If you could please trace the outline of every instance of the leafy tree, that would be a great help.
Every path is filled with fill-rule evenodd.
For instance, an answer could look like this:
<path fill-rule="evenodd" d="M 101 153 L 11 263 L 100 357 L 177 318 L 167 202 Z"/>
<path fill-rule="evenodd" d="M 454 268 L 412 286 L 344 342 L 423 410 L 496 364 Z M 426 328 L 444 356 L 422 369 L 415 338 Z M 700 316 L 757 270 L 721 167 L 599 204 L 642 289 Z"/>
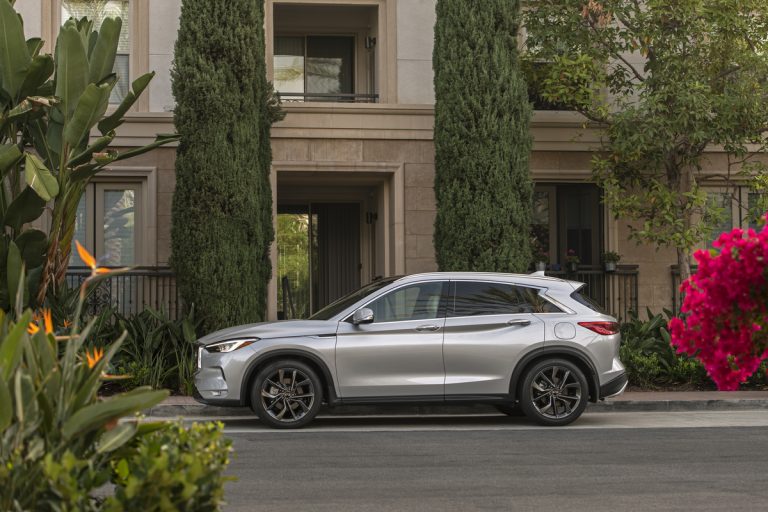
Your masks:
<path fill-rule="evenodd" d="M 6 311 L 29 304 L 42 303 L 47 293 L 63 285 L 68 267 L 78 204 L 90 180 L 101 170 L 114 162 L 130 158 L 176 139 L 172 136 L 160 136 L 153 144 L 121 151 L 109 148 L 125 115 L 152 79 L 154 72 L 137 78 L 123 101 L 107 116 L 110 95 L 117 81 L 113 69 L 122 22 L 120 18 L 105 17 L 97 31 L 87 18 L 65 21 L 57 38 L 55 55 L 42 53 L 43 42 L 38 38 L 25 39 L 22 19 L 8 0 L 0 0 L 0 142 L 0 308 Z M 44 212 L 47 203 L 52 205 L 48 233 L 30 227 Z M 23 265 L 26 270 L 24 282 L 17 281 Z M 95 128 L 101 133 L 97 138 L 90 138 Z"/>
<path fill-rule="evenodd" d="M 269 179 L 271 159 L 270 126 L 279 116 L 279 110 L 266 77 L 264 56 L 263 3 L 250 0 L 184 0 L 182 7 L 172 78 L 176 101 L 175 124 L 182 139 L 177 153 L 176 168 L 177 182 L 173 202 L 171 263 L 176 272 L 181 293 L 187 304 L 194 304 L 203 321 L 203 329 L 208 331 L 235 324 L 264 320 L 267 285 L 271 275 L 269 248 L 273 238 L 272 215 L 272 195 Z"/>
<path fill-rule="evenodd" d="M 529 242 L 532 190 L 528 164 L 531 145 L 529 130 L 531 109 L 528 101 L 526 85 L 519 68 L 517 44 L 520 1 L 484 0 L 480 3 L 461 0 L 438 0 L 433 61 L 435 73 L 435 134 L 436 166 L 435 189 L 437 203 L 434 242 L 440 270 L 493 271 L 526 271 L 531 261 Z"/>
<path fill-rule="evenodd" d="M 548 63 L 548 70 L 540 85 L 545 99 L 571 107 L 599 125 L 604 133 L 602 149 L 593 159 L 593 179 L 604 188 L 606 198 L 616 216 L 641 221 L 630 231 L 634 240 L 676 248 L 683 280 L 690 275 L 690 255 L 693 247 L 708 235 L 720 212 L 710 203 L 701 185 L 706 178 L 701 172 L 707 148 L 714 146 L 724 149 L 730 163 L 716 179 L 718 183 L 733 184 L 736 178 L 751 181 L 756 188 L 766 188 L 759 175 L 764 167 L 756 156 L 765 151 L 768 122 L 768 4 L 761 0 L 540 0 L 526 13 L 525 23 L 528 30 L 527 59 Z"/>

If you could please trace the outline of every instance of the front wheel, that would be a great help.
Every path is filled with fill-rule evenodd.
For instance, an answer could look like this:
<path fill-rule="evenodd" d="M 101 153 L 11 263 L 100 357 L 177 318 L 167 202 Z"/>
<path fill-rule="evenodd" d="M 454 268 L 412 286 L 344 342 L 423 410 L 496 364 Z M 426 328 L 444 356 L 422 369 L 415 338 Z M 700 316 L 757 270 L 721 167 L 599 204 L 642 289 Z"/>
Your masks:
<path fill-rule="evenodd" d="M 581 416 L 587 405 L 589 394 L 588 385 L 584 374 L 575 364 L 563 359 L 549 359 L 540 362 L 531 367 L 525 374 L 520 395 L 520 405 L 526 416 L 542 425 L 549 426 L 561 426 L 569 424 Z"/>
<path fill-rule="evenodd" d="M 322 400 L 322 387 L 320 379 L 312 368 L 300 361 L 284 360 L 270 364 L 264 368 L 257 374 L 251 393 L 251 407 L 262 422 L 271 427 L 286 429 L 303 427 L 313 419 L 319 410 Z"/>

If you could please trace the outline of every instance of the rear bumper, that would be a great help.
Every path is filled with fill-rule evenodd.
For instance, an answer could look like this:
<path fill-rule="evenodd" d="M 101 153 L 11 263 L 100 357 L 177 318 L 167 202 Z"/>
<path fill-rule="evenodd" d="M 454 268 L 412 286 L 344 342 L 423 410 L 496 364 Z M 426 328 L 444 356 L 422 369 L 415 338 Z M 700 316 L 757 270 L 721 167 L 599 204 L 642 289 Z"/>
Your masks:
<path fill-rule="evenodd" d="M 600 399 L 608 398 L 616 396 L 620 394 L 624 391 L 628 384 L 628 378 L 626 373 L 622 373 L 622 374 L 605 384 L 600 387 Z"/>

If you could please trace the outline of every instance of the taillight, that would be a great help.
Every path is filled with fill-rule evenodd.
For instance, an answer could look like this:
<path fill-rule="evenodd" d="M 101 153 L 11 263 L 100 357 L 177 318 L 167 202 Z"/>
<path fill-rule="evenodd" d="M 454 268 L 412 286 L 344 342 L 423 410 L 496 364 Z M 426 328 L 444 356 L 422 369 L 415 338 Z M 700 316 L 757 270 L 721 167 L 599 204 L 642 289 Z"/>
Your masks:
<path fill-rule="evenodd" d="M 611 335 L 615 334 L 619 332 L 619 324 L 616 322 L 578 322 L 579 325 L 588 329 L 598 334 L 603 335 Z"/>

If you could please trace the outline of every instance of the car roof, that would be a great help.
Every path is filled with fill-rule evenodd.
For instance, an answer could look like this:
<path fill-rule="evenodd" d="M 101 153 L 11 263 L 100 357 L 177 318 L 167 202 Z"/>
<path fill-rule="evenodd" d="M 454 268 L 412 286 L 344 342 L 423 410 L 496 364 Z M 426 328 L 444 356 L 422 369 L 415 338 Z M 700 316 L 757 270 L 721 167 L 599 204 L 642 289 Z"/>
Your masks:
<path fill-rule="evenodd" d="M 430 279 L 461 280 L 483 280 L 504 281 L 513 282 L 517 284 L 545 287 L 552 289 L 562 289 L 571 291 L 583 287 L 584 283 L 545 275 L 539 272 L 528 274 L 494 273 L 493 272 L 432 272 L 428 273 L 423 273 L 407 275 L 396 281 L 400 283 Z"/>

